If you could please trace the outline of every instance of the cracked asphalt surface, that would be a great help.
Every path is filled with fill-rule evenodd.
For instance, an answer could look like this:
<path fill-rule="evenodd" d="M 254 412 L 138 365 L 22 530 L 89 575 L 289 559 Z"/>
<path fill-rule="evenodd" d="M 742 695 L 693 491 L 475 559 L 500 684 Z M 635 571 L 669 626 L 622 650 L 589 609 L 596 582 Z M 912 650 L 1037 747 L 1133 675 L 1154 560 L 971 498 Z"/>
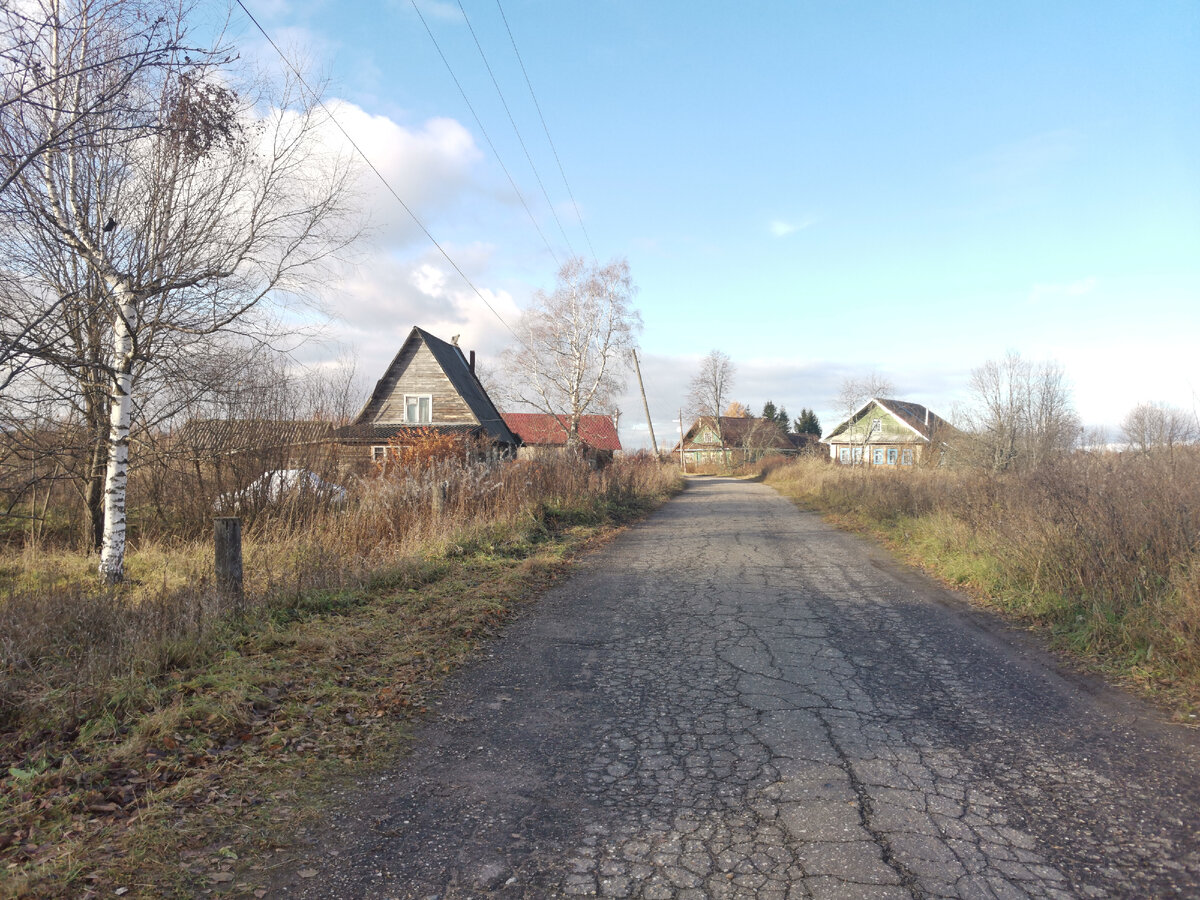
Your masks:
<path fill-rule="evenodd" d="M 834 530 L 758 483 L 703 479 L 590 559 L 496 641 L 487 657 L 457 678 L 396 769 L 347 793 L 338 816 L 304 836 L 317 877 L 280 881 L 271 896 L 405 898 L 651 898 L 1198 897 L 1200 887 L 1200 736 L 1112 689 L 1063 669 L 1026 634 L 1007 628 L 860 538 Z"/>

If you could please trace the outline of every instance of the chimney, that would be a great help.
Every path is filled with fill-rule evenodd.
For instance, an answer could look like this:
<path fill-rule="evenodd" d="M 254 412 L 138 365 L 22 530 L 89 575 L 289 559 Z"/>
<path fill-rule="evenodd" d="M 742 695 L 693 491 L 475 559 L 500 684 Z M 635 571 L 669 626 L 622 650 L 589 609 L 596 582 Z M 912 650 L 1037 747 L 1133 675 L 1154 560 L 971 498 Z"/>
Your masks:
<path fill-rule="evenodd" d="M 929 411 L 927 407 L 925 409 L 925 420 L 924 424 L 927 429 L 929 425 Z"/>
<path fill-rule="evenodd" d="M 621 411 L 617 410 L 612 413 L 612 419 L 613 425 L 615 430 L 619 431 L 619 422 L 620 412 Z"/>
<path fill-rule="evenodd" d="M 475 372 L 475 351 L 470 349 L 469 354 L 469 369 L 472 374 L 476 373 Z"/>

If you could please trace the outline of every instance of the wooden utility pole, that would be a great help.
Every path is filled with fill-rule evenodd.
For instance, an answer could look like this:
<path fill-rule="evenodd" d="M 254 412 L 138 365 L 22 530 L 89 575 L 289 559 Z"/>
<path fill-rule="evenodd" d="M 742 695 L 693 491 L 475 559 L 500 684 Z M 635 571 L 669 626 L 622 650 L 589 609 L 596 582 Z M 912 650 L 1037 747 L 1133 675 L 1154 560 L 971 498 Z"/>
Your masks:
<path fill-rule="evenodd" d="M 636 350 L 631 351 L 636 373 L 643 402 L 644 409 L 647 420 L 653 450 L 657 459 L 658 453 L 658 446 L 655 437 L 653 426 L 643 382 Z"/>
<path fill-rule="evenodd" d="M 682 413 L 682 408 L 679 412 L 680 449 L 681 465 L 681 470 L 686 474 L 686 458 L 684 452 L 684 435 Z"/>

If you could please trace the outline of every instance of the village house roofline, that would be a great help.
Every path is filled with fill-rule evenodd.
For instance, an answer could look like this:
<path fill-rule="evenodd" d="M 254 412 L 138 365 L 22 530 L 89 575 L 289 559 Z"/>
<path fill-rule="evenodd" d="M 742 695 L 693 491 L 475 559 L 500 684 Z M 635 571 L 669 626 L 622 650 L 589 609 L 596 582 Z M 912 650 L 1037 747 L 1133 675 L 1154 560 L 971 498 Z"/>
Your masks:
<path fill-rule="evenodd" d="M 566 446 L 569 426 L 569 417 L 565 415 L 553 416 L 547 413 L 504 412 L 503 417 L 510 430 L 527 446 Z M 611 417 L 603 414 L 587 414 L 580 417 L 579 438 L 584 445 L 595 450 L 608 451 L 618 451 L 622 449 L 616 427 Z"/>
<path fill-rule="evenodd" d="M 369 412 L 385 400 L 389 392 L 388 377 L 414 341 L 422 342 L 430 351 L 455 390 L 467 405 L 489 438 L 499 443 L 514 445 L 520 442 L 506 424 L 501 414 L 489 397 L 463 352 L 458 346 L 443 340 L 415 325 L 378 382 L 369 398 L 353 421 L 352 427 L 368 424 L 375 425 L 396 426 L 396 430 L 406 427 L 406 423 L 369 423 L 364 421 Z"/>
<path fill-rule="evenodd" d="M 820 439 L 822 443 L 831 443 L 853 422 L 857 420 L 874 404 L 888 413 L 923 441 L 929 444 L 933 431 L 953 427 L 945 420 L 924 406 L 913 402 L 882 398 L 871 398 L 866 401 L 852 414 L 833 428 L 827 436 Z M 848 442 L 853 439 L 848 437 L 844 442 Z M 924 425 L 928 416 L 928 426 Z"/>
<path fill-rule="evenodd" d="M 744 439 L 747 433 L 757 428 L 761 428 L 765 436 L 771 434 L 767 429 L 773 426 L 774 431 L 778 433 L 778 440 L 766 445 L 760 449 L 793 449 L 793 445 L 781 428 L 776 424 L 760 417 L 715 416 L 699 416 L 690 427 L 683 438 L 683 447 L 685 451 L 691 448 L 700 449 L 737 447 Z M 698 442 L 693 440 L 694 435 L 706 425 L 718 428 L 724 440 L 717 442 Z M 678 441 L 671 452 L 678 452 L 680 448 Z"/>

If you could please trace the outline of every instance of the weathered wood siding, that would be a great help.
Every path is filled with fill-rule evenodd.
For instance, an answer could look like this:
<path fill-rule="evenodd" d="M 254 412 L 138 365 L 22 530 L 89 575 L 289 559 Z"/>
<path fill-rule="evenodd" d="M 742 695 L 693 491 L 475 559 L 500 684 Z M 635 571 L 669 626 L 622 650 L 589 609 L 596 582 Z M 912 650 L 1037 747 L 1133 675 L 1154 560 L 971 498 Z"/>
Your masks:
<path fill-rule="evenodd" d="M 404 422 L 405 408 L 404 395 L 432 395 L 432 424 L 479 424 L 478 420 L 453 386 L 432 353 L 424 343 L 415 341 L 404 350 L 385 375 L 380 399 L 366 412 L 365 421 L 382 424 L 398 424 Z"/>

